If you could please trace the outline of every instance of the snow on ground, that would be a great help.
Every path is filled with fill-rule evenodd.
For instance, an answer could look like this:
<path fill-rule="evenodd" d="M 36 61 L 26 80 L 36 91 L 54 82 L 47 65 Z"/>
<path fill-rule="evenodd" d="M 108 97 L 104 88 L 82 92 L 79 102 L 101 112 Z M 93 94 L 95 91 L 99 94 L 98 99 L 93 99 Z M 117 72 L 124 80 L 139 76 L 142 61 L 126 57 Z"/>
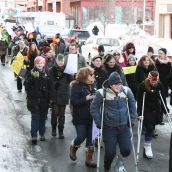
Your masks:
<path fill-rule="evenodd" d="M 4 98 L 7 97 L 4 92 L 0 91 L 0 96 L 1 94 L 0 101 L 0 152 L 0 172 L 37 172 L 41 171 L 42 165 L 38 163 L 36 159 L 32 157 L 32 155 L 28 153 L 27 148 L 28 143 L 25 135 L 23 135 L 22 130 L 18 124 L 16 120 L 16 115 L 14 111 L 13 105 L 8 99 Z"/>

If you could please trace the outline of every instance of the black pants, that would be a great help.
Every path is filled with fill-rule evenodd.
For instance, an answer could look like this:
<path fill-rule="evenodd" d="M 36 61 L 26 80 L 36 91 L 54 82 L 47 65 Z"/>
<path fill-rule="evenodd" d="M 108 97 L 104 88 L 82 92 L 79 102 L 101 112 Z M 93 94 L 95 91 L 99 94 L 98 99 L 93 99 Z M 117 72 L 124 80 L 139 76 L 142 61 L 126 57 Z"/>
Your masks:
<path fill-rule="evenodd" d="M 5 64 L 5 58 L 6 54 L 2 55 L 1 56 L 1 63 L 4 64 Z"/>
<path fill-rule="evenodd" d="M 22 79 L 21 78 L 17 76 L 17 88 L 18 90 L 22 90 Z"/>
<path fill-rule="evenodd" d="M 52 128 L 56 128 L 57 124 L 57 117 L 58 119 L 58 128 L 59 130 L 63 130 L 64 129 L 65 117 L 65 113 L 66 105 L 62 105 L 54 104 L 52 108 L 51 122 Z"/>

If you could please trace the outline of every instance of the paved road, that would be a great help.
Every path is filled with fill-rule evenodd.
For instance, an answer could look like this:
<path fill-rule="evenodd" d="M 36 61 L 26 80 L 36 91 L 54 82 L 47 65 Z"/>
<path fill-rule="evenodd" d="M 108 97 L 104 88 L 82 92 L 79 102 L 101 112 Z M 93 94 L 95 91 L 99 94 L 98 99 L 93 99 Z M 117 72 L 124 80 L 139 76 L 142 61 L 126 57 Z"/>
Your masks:
<path fill-rule="evenodd" d="M 15 108 L 17 115 L 17 119 L 19 123 L 22 127 L 28 141 L 27 147 L 28 151 L 34 155 L 38 160 L 45 164 L 42 170 L 44 172 L 95 172 L 97 169 L 90 169 L 84 166 L 84 161 L 85 157 L 84 150 L 84 143 L 77 153 L 78 159 L 75 163 L 71 161 L 68 155 L 70 142 L 75 136 L 75 132 L 74 127 L 71 122 L 71 117 L 69 108 L 67 108 L 66 113 L 66 121 L 64 133 L 65 135 L 65 140 L 60 140 L 57 138 L 51 136 L 50 115 L 49 113 L 47 123 L 46 142 L 39 142 L 35 149 L 30 143 L 30 113 L 26 110 L 25 93 L 23 88 L 22 93 L 18 93 L 16 87 L 16 82 L 13 74 L 10 70 L 8 66 L 0 66 L 1 76 L 0 81 L 1 79 L 0 89 L 8 92 L 8 96 L 9 100 L 14 102 Z M 169 143 L 170 131 L 167 121 L 165 120 L 166 124 L 163 126 L 157 126 L 157 130 L 159 134 L 158 138 L 153 140 L 153 148 L 154 158 L 151 160 L 146 160 L 142 157 L 143 147 L 143 136 L 142 138 L 141 145 L 140 158 L 139 169 L 150 172 L 168 172 L 169 147 Z M 132 153 L 126 163 L 126 165 L 128 172 L 135 172 L 134 162 Z M 103 160 L 104 148 L 101 151 L 101 167 L 100 171 L 103 171 Z M 136 131 L 138 127 L 134 127 L 134 138 L 137 139 Z M 96 159 L 96 153 L 94 158 Z"/>

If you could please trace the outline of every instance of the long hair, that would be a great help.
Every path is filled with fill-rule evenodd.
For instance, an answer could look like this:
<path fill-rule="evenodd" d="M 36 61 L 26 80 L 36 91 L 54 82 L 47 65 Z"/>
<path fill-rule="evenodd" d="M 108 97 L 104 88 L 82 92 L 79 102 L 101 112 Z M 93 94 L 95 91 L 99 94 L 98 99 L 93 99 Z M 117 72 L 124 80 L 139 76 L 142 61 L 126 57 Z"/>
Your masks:
<path fill-rule="evenodd" d="M 145 58 L 148 58 L 150 62 L 149 66 L 155 66 L 153 62 L 147 55 L 143 55 L 140 59 L 138 63 L 139 68 L 140 67 L 145 67 L 143 65 L 143 61 L 147 59 Z"/>
<path fill-rule="evenodd" d="M 39 54 L 39 51 L 38 51 L 36 43 L 35 46 L 36 46 L 34 50 L 32 50 L 31 45 L 33 44 L 30 44 L 29 49 L 27 55 L 27 59 L 29 60 L 31 55 L 34 54 L 36 56 L 40 55 Z"/>
<path fill-rule="evenodd" d="M 80 68 L 76 76 L 76 80 L 71 83 L 73 85 L 75 83 L 86 83 L 87 80 L 89 75 L 93 75 L 94 73 L 94 69 L 93 69 L 90 67 L 82 67 L 84 68 Z"/>

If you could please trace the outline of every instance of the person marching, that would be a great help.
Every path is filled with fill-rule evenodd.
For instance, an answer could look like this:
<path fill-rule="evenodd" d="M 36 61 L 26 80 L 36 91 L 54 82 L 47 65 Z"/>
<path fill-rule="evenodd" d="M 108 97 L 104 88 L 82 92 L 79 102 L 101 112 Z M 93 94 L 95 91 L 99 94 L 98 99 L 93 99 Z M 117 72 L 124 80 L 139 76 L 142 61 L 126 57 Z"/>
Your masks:
<path fill-rule="evenodd" d="M 76 137 L 72 142 L 70 147 L 70 151 L 69 155 L 71 160 L 75 161 L 77 158 L 76 153 L 81 144 L 83 143 L 86 138 L 86 154 L 85 165 L 92 168 L 96 168 L 96 163 L 93 161 L 92 156 L 93 158 L 94 149 L 92 139 L 92 125 L 93 121 L 92 117 L 90 113 L 90 105 L 95 96 L 94 95 L 96 88 L 94 83 L 95 81 L 94 74 L 94 70 L 89 67 L 85 67 L 80 69 L 78 73 L 77 72 L 76 80 L 72 82 L 71 94 L 70 98 L 71 104 L 73 107 L 73 120 L 72 120 L 74 125 L 76 129 Z"/>
<path fill-rule="evenodd" d="M 145 135 L 144 152 L 143 156 L 146 158 L 151 159 L 153 158 L 153 156 L 151 144 L 153 133 L 155 129 L 155 125 L 159 124 L 161 121 L 162 116 L 164 111 L 164 113 L 166 113 L 163 105 L 161 99 L 160 94 L 161 94 L 166 105 L 166 102 L 165 93 L 162 85 L 159 79 L 159 73 L 156 71 L 150 71 L 147 78 L 140 84 L 138 88 L 137 99 L 137 105 L 138 119 L 143 121 L 143 124 L 145 128 Z M 143 102 L 144 100 L 143 119 L 141 118 L 142 112 L 142 108 Z M 143 101 L 143 96 L 145 93 L 145 98 Z"/>
<path fill-rule="evenodd" d="M 133 126 L 135 122 L 136 116 L 136 108 L 134 96 L 130 88 L 122 85 L 122 81 L 119 74 L 117 72 L 113 72 L 109 77 L 104 83 L 104 88 L 97 91 L 93 100 L 91 104 L 90 110 L 91 114 L 92 115 L 96 125 L 100 130 L 101 126 L 103 131 L 103 139 L 105 147 L 104 166 L 104 172 L 109 172 L 110 170 L 111 164 L 113 160 L 116 155 L 116 151 L 117 143 L 119 144 L 120 152 L 124 158 L 130 155 L 131 149 L 131 140 L 130 127 L 129 129 L 130 124 Z M 102 106 L 103 100 L 104 99 L 106 100 L 105 101 L 103 117 L 101 117 L 101 112 L 100 110 Z M 130 112 L 130 116 L 131 122 L 129 125 L 129 116 L 128 112 Z M 103 125 L 102 127 L 101 125 L 101 120 L 103 120 Z"/>
<path fill-rule="evenodd" d="M 28 109 L 31 113 L 31 134 L 32 140 L 31 140 L 33 145 L 37 144 L 37 137 L 39 131 L 40 141 L 45 141 L 45 124 L 46 118 L 48 113 L 49 103 L 53 101 L 53 95 L 54 91 L 53 88 L 53 84 L 49 76 L 46 72 L 44 68 L 45 64 L 45 60 L 42 56 L 37 56 L 34 61 L 34 67 L 31 71 L 30 70 L 26 76 L 24 85 L 26 90 L 27 96 L 27 107 Z"/>
<path fill-rule="evenodd" d="M 64 57 L 62 54 L 58 54 L 55 59 L 55 63 L 53 67 L 51 68 L 49 72 L 51 77 L 54 84 L 55 90 L 55 95 L 54 93 L 55 101 L 53 105 L 52 106 L 51 124 L 52 126 L 52 136 L 56 136 L 57 119 L 58 117 L 58 125 L 59 139 L 64 139 L 64 134 L 63 134 L 65 119 L 65 113 L 66 105 L 68 104 L 69 100 L 69 83 L 73 80 L 73 76 L 65 73 L 64 72 L 65 67 L 64 62 Z"/>

